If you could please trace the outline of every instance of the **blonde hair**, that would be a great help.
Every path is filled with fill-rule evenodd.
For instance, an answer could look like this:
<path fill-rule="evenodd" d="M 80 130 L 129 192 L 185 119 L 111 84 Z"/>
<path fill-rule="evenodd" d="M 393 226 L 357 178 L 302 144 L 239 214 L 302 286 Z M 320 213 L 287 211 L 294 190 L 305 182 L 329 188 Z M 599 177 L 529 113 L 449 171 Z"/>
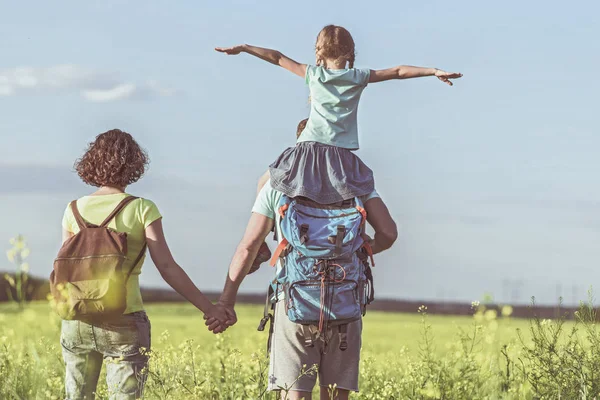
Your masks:
<path fill-rule="evenodd" d="M 350 32 L 341 26 L 331 25 L 327 25 L 318 34 L 315 46 L 315 50 L 318 66 L 325 59 L 337 61 L 344 61 L 348 63 L 350 68 L 354 68 L 355 54 L 355 44 Z"/>

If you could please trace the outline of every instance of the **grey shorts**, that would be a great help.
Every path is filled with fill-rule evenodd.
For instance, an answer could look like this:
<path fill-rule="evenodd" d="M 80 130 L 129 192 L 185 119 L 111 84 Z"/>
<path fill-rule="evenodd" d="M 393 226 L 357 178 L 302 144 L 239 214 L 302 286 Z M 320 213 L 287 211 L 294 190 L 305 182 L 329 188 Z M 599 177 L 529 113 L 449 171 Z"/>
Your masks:
<path fill-rule="evenodd" d="M 305 347 L 302 325 L 291 322 L 286 315 L 282 301 L 276 305 L 274 330 L 272 340 L 270 360 L 269 383 L 269 390 L 278 390 L 281 386 L 297 391 L 312 392 L 318 375 L 320 387 L 327 387 L 336 383 L 338 389 L 343 389 L 358 392 L 359 367 L 361 344 L 362 320 L 347 324 L 347 340 L 348 346 L 345 352 L 339 349 L 338 327 L 331 327 L 327 335 L 331 338 L 325 351 L 322 340 L 317 340 L 314 334 L 314 347 Z M 302 374 L 303 366 L 307 369 L 316 364 L 318 368 L 318 374 L 305 375 L 299 378 Z"/>

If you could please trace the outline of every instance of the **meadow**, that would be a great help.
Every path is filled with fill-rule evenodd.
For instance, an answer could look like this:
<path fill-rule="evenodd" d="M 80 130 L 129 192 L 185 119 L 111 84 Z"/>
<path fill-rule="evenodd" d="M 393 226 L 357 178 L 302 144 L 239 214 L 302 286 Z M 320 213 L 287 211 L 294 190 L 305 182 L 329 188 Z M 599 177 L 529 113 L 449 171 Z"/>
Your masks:
<path fill-rule="evenodd" d="M 589 347 L 597 337 L 581 328 L 591 327 L 595 333 L 595 324 L 542 320 L 510 319 L 510 307 L 502 308 L 502 315 L 475 303 L 473 317 L 428 315 L 424 306 L 415 314 L 369 312 L 364 321 L 360 392 L 351 397 L 357 399 L 489 399 L 580 398 L 591 399 L 597 396 L 598 357 Z M 268 376 L 268 363 L 265 349 L 267 333 L 255 330 L 263 310 L 261 306 L 241 305 L 237 307 L 240 322 L 224 334 L 215 336 L 205 329 L 201 314 L 187 304 L 150 304 L 146 308 L 152 324 L 152 347 L 146 398 L 155 399 L 275 399 L 275 394 L 265 392 Z M 0 399 L 63 399 L 63 370 L 59 340 L 60 321 L 43 301 L 20 308 L 15 304 L 0 304 Z M 106 398 L 110 391 L 103 382 L 99 387 L 98 398 Z"/>

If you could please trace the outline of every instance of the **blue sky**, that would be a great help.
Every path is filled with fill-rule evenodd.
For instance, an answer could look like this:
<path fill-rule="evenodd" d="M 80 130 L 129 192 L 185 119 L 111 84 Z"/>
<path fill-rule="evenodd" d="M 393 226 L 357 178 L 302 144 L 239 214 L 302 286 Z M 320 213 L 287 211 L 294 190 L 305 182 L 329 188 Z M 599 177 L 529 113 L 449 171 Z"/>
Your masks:
<path fill-rule="evenodd" d="M 357 46 L 357 67 L 383 68 L 401 64 L 433 66 L 465 74 L 452 88 L 430 78 L 370 85 L 364 93 L 359 112 L 360 156 L 375 172 L 377 187 L 400 227 L 400 238 L 395 247 L 378 258 L 376 287 L 380 296 L 417 299 L 476 300 L 489 291 L 500 301 L 526 301 L 534 294 L 541 302 L 553 302 L 559 294 L 568 302 L 584 297 L 586 289 L 599 281 L 600 187 L 596 184 L 600 163 L 595 155 L 600 147 L 596 69 L 600 62 L 599 3 L 587 0 L 568 6 L 563 2 L 376 2 L 258 2 L 130 1 L 25 3 L 0 0 L 0 242 L 20 232 L 27 236 L 32 248 L 32 271 L 39 275 L 47 275 L 60 242 L 60 218 L 68 201 L 89 191 L 71 171 L 71 166 L 94 135 L 115 127 L 130 131 L 149 152 L 153 163 L 147 176 L 129 191 L 155 200 L 164 216 L 167 235 L 177 259 L 202 289 L 219 289 L 231 256 L 249 215 L 256 178 L 285 147 L 293 144 L 295 125 L 308 114 L 308 92 L 300 78 L 248 56 L 227 57 L 211 49 L 245 42 L 275 48 L 300 61 L 310 63 L 314 58 L 314 39 L 322 26 L 334 22 L 351 30 Z M 266 267 L 243 284 L 246 291 L 262 291 L 272 272 Z M 164 285 L 149 261 L 141 281 L 150 286 Z"/>

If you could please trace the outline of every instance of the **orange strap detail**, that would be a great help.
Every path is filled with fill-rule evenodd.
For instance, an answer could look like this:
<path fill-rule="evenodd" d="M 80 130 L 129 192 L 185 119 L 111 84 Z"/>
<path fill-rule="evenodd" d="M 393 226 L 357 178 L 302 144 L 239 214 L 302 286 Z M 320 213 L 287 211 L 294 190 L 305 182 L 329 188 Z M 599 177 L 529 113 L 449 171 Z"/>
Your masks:
<path fill-rule="evenodd" d="M 289 207 L 289 204 L 287 203 L 283 205 L 279 208 L 279 215 L 282 217 L 280 218 L 284 218 L 285 213 Z"/>
<path fill-rule="evenodd" d="M 271 266 L 275 266 L 278 259 L 283 251 L 287 246 L 288 242 L 284 237 L 274 252 L 272 257 L 270 263 Z"/>
<path fill-rule="evenodd" d="M 365 241 L 363 244 L 363 246 L 365 249 L 371 261 L 371 265 L 374 267 L 375 265 L 372 248 L 369 242 Z"/>
<path fill-rule="evenodd" d="M 367 214 L 366 210 L 362 207 L 358 206 L 356 206 L 356 208 L 360 213 L 362 216 L 363 221 L 362 222 L 363 224 L 366 223 L 367 219 Z"/>

